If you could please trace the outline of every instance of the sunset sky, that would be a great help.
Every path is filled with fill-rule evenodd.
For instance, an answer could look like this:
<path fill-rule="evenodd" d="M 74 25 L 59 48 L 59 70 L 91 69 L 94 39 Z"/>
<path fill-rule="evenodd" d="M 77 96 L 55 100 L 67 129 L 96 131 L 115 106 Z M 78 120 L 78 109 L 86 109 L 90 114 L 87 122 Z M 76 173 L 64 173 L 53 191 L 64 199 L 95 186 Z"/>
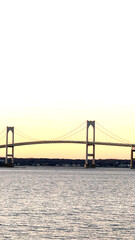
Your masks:
<path fill-rule="evenodd" d="M 75 128 L 87 120 L 95 120 L 110 131 L 123 138 L 135 143 L 135 43 L 135 0 L 94 1 L 70 0 L 66 1 L 62 0 L 43 0 L 28 0 L 18 1 L 0 0 L 0 117 L 0 132 L 7 126 L 13 126 L 34 139 L 49 139 L 58 137 Z M 43 146 L 38 145 L 34 146 L 15 148 L 15 157 L 62 157 L 85 158 L 85 146 L 64 145 L 56 146 Z M 96 158 L 111 156 L 114 154 L 112 149 L 108 152 L 104 153 L 101 148 L 97 153 Z M 123 158 L 128 154 L 121 150 L 114 152 Z M 6 150 L 0 150 L 0 156 L 4 156 Z"/>

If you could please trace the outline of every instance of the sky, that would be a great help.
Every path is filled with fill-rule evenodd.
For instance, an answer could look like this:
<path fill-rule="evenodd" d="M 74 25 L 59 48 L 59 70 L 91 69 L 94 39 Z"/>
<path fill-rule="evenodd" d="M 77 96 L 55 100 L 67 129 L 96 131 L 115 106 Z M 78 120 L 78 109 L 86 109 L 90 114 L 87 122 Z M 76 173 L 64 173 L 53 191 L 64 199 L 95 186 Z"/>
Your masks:
<path fill-rule="evenodd" d="M 119 136 L 135 143 L 135 100 L 134 96 L 135 74 L 135 2 L 132 0 L 117 0 L 110 1 L 106 0 L 100 1 L 70 0 L 66 1 L 60 0 L 31 0 L 16 1 L 0 0 L 0 103 L 0 133 L 7 126 L 12 126 L 35 139 L 48 139 L 60 136 L 70 131 L 87 120 L 95 120 L 110 131 Z M 15 157 L 62 157 L 85 158 L 85 146 L 68 146 L 64 145 L 58 146 L 38 146 L 34 146 L 15 148 Z M 113 155 L 113 150 L 109 151 L 109 155 L 101 149 L 97 153 L 96 157 L 107 157 Z M 120 150 L 120 156 L 125 157 L 128 156 Z M 3 157 L 5 150 L 0 150 Z"/>

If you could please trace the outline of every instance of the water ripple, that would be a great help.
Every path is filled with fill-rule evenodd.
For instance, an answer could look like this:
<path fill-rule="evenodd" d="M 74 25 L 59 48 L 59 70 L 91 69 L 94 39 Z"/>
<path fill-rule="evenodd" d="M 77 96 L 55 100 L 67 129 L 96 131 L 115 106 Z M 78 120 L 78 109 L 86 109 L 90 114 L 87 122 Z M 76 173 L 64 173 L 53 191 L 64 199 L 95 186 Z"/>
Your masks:
<path fill-rule="evenodd" d="M 135 172 L 129 169 L 106 169 L 102 168 L 86 170 L 82 168 L 53 168 L 27 167 L 29 168 L 0 169 L 1 192 L 0 205 L 0 239 L 29 239 L 55 239 L 70 240 L 74 239 L 78 240 L 83 239 L 122 239 L 135 240 L 135 226 L 134 222 L 135 218 L 135 190 L 134 186 L 135 176 Z"/>

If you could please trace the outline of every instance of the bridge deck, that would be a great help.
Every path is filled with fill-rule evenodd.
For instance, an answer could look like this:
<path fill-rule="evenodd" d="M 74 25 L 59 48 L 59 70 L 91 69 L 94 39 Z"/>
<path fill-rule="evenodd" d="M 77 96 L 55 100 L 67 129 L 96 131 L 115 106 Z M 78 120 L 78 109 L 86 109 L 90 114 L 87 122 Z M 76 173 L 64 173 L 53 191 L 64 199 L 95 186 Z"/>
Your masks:
<path fill-rule="evenodd" d="M 66 143 L 69 144 L 67 143 L 72 144 L 86 144 L 86 141 L 80 141 L 64 140 L 43 140 L 41 141 L 36 141 L 24 142 L 20 142 L 12 144 L 8 144 L 8 147 L 12 147 L 29 145 L 44 144 L 55 144 L 64 143 L 62 144 Z M 94 142 L 94 143 L 89 141 L 88 144 L 89 145 L 95 145 L 93 144 L 97 145 L 112 146 L 127 147 L 135 147 L 135 144 L 123 143 L 119 143 L 103 142 Z M 2 145 L 0 145 L 0 148 L 6 148 L 6 144 Z"/>

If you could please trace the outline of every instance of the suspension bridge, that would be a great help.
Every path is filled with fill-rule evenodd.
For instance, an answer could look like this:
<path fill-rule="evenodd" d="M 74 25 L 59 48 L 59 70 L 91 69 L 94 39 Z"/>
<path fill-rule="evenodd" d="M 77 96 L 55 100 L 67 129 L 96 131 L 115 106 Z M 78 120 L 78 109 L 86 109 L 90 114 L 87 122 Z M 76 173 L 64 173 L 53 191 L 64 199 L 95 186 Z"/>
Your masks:
<path fill-rule="evenodd" d="M 5 134 L 6 138 L 6 143 L 4 144 L 0 144 L 0 149 L 4 148 L 6 149 L 6 153 L 4 165 L 7 166 L 14 166 L 14 149 L 15 147 L 31 145 L 44 144 L 81 144 L 85 145 L 86 149 L 86 154 L 85 163 L 84 167 L 88 168 L 89 167 L 95 167 L 95 146 L 115 146 L 119 147 L 130 148 L 131 153 L 130 164 L 130 168 L 134 168 L 134 160 L 135 144 L 132 143 L 116 135 L 109 131 L 98 123 L 94 121 L 88 121 L 87 119 L 87 121 L 83 123 L 71 131 L 61 136 L 54 139 L 46 140 L 34 139 L 23 133 L 20 130 L 16 129 L 16 132 L 14 127 L 7 127 L 6 130 L 6 135 L 5 132 L 5 128 L 0 134 L 1 137 L 0 140 L 4 138 L 3 134 Z M 109 137 L 114 140 L 112 141 L 106 141 L 105 138 L 101 141 L 97 141 L 96 138 L 95 131 L 99 132 L 105 136 Z M 15 134 L 21 137 L 29 139 L 28 141 L 21 141 L 15 142 Z M 12 134 L 12 139 L 10 143 L 9 142 L 9 132 L 13 133 Z M 78 133 L 80 139 L 75 139 L 75 136 L 78 136 Z M 89 128 L 90 126 L 92 130 L 90 133 Z M 11 151 L 8 150 L 11 149 Z"/>

